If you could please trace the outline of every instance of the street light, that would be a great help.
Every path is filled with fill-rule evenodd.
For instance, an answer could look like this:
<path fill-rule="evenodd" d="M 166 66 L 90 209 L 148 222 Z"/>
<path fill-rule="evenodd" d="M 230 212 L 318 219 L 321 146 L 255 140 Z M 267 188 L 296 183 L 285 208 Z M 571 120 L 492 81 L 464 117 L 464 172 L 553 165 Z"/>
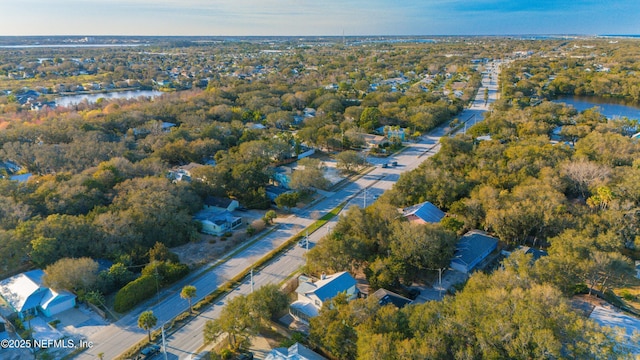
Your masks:
<path fill-rule="evenodd" d="M 162 344 L 164 356 L 165 360 L 167 360 L 167 353 L 166 348 L 165 335 L 164 328 L 166 324 L 166 323 L 167 322 L 163 323 L 161 328 L 162 340 Z"/>

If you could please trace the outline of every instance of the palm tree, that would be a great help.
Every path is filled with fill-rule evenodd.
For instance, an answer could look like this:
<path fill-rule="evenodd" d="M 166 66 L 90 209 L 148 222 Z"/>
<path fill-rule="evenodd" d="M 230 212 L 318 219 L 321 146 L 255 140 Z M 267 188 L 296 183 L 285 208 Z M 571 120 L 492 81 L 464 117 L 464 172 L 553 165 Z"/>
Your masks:
<path fill-rule="evenodd" d="M 192 285 L 188 285 L 184 286 L 180 294 L 180 297 L 184 299 L 188 300 L 190 313 L 192 312 L 192 300 L 196 295 L 196 287 Z"/>
<path fill-rule="evenodd" d="M 157 323 L 157 319 L 155 315 L 154 316 L 153 311 L 149 310 L 142 313 L 140 315 L 138 319 L 138 326 L 143 329 L 148 331 L 149 342 L 151 342 L 151 330 Z"/>

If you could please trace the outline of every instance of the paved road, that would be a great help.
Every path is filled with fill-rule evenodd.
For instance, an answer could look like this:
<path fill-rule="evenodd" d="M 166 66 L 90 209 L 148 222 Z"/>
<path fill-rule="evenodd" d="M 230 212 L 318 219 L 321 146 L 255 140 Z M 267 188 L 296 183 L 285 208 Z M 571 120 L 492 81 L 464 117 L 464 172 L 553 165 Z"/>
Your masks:
<path fill-rule="evenodd" d="M 315 221 L 320 216 L 330 211 L 346 199 L 351 199 L 355 203 L 361 206 L 365 205 L 365 188 L 367 197 L 366 204 L 371 203 L 376 196 L 391 188 L 402 173 L 414 169 L 428 157 L 436 153 L 439 149 L 438 140 L 448 132 L 448 127 L 443 126 L 436 129 L 416 143 L 411 143 L 405 151 L 388 159 L 389 162 L 397 160 L 399 166 L 387 168 L 378 167 L 356 181 L 347 185 L 310 208 L 284 219 L 279 219 L 278 229 L 250 246 L 191 283 L 198 289 L 194 303 L 215 290 L 227 281 L 248 268 L 266 254 Z M 158 318 L 158 327 L 188 309 L 187 301 L 179 297 L 180 287 L 175 287 L 160 293 L 160 302 L 152 301 L 142 305 L 117 322 L 106 327 L 89 338 L 96 346 L 78 355 L 77 359 L 96 359 L 101 352 L 106 360 L 114 358 L 146 336 L 146 332 L 138 328 L 137 319 L 140 313 L 151 309 Z M 203 342 L 203 328 L 206 321 L 217 317 L 222 307 L 229 297 L 249 293 L 250 284 L 244 284 L 220 300 L 167 339 L 167 359 L 187 359 L 199 349 Z M 264 284 L 280 282 L 304 264 L 303 249 L 296 246 L 281 256 L 254 276 L 254 287 L 259 287 Z M 497 69 L 492 67 L 494 83 L 487 74 L 483 78 L 482 85 L 471 107 L 463 111 L 459 118 L 472 124 L 482 120 L 482 114 L 496 97 L 496 89 Z M 336 222 L 329 223 L 310 236 L 311 242 L 314 243 L 327 233 L 327 228 Z M 489 88 L 489 103 L 484 103 L 484 87 Z M 158 359 L 165 358 L 161 354 Z"/>

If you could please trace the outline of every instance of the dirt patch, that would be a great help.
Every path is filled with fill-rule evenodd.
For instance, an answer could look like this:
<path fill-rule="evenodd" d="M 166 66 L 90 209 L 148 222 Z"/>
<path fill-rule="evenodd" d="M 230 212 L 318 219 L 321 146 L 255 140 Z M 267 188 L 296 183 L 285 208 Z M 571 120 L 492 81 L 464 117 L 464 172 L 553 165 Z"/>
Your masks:
<path fill-rule="evenodd" d="M 202 265 L 216 260 L 220 258 L 226 253 L 249 239 L 247 232 L 247 226 L 257 219 L 261 219 L 266 211 L 264 210 L 250 210 L 246 211 L 233 211 L 234 216 L 242 217 L 242 225 L 234 229 L 230 237 L 216 236 L 201 233 L 198 240 L 170 249 L 177 254 L 181 262 L 186 264 L 191 267 Z M 257 233 L 253 236 L 260 234 Z"/>
<path fill-rule="evenodd" d="M 248 239 L 246 232 L 246 227 L 234 230 L 233 235 L 227 238 L 204 234 L 200 234 L 200 240 L 170 249 L 177 254 L 181 262 L 186 264 L 191 267 L 202 265 L 216 260 L 220 258 L 226 253 Z"/>

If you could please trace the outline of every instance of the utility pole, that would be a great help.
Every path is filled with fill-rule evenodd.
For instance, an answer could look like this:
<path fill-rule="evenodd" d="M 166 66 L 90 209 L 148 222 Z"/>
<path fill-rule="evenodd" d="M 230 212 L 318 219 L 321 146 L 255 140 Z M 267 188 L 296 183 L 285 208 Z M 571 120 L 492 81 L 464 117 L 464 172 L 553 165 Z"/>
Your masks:
<path fill-rule="evenodd" d="M 366 208 L 367 193 L 367 189 L 365 186 L 364 193 L 364 197 L 363 202 L 364 200 L 364 204 L 363 208 Z"/>
<path fill-rule="evenodd" d="M 169 360 L 167 358 L 166 344 L 165 340 L 165 336 L 164 327 L 166 323 L 163 323 L 161 328 L 162 340 L 162 344 L 164 355 L 165 360 Z"/>
<path fill-rule="evenodd" d="M 254 291 L 254 287 L 253 274 L 253 268 L 251 268 L 250 273 L 250 279 L 251 293 L 255 292 Z"/>

